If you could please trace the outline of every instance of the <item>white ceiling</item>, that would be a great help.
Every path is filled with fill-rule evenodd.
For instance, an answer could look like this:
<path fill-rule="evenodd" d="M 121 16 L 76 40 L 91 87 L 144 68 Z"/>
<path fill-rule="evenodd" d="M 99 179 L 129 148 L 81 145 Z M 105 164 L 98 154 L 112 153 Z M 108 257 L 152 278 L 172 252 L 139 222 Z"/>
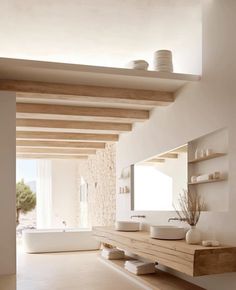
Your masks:
<path fill-rule="evenodd" d="M 0 57 L 20 58 L 95 65 L 123 67 L 132 59 L 146 59 L 151 64 L 154 51 L 160 49 L 169 49 L 173 50 L 175 72 L 201 74 L 201 38 L 201 0 L 68 0 L 44 0 L 40 1 L 32 0 L 0 0 Z"/>

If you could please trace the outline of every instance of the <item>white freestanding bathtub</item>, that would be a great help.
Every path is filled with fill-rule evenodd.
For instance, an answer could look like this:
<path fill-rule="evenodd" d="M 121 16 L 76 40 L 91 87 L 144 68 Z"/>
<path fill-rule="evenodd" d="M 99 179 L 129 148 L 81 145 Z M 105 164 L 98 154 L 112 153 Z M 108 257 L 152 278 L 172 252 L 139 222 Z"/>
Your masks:
<path fill-rule="evenodd" d="M 92 234 L 92 230 L 86 229 L 67 229 L 63 230 L 57 229 L 51 229 L 53 230 L 47 229 L 49 230 L 27 230 L 23 231 L 23 247 L 25 252 L 30 253 L 58 252 L 71 251 L 77 251 L 96 250 L 100 248 L 100 242 L 96 241 Z"/>

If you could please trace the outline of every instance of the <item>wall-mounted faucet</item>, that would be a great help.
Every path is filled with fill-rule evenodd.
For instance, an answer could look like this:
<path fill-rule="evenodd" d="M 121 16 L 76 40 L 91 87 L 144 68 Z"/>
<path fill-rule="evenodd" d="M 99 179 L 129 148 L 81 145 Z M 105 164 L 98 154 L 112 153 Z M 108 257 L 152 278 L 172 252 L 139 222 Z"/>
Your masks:
<path fill-rule="evenodd" d="M 67 224 L 66 221 L 62 221 L 62 223 L 64 226 L 63 232 L 64 231 L 65 232 Z"/>
<path fill-rule="evenodd" d="M 172 217 L 168 219 L 168 222 L 173 221 L 179 221 L 183 222 L 186 221 L 186 218 L 184 218 Z"/>
<path fill-rule="evenodd" d="M 133 215 L 129 218 L 133 219 L 131 218 L 146 218 L 146 216 L 144 215 Z"/>

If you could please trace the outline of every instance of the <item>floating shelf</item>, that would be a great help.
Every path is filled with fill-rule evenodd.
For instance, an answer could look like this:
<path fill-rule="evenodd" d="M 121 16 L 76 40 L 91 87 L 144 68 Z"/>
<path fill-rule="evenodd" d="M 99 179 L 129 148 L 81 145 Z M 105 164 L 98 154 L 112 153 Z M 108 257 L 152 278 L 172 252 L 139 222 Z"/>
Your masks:
<path fill-rule="evenodd" d="M 126 260 L 130 260 L 132 258 L 127 257 L 126 259 L 122 260 L 105 260 L 104 258 L 100 258 L 100 260 L 104 263 L 126 275 L 131 279 L 135 281 L 137 283 L 154 290 L 203 290 L 206 289 L 181 279 L 166 272 L 162 271 L 158 269 L 156 273 L 152 274 L 140 275 L 138 276 L 131 273 L 124 268 L 124 265 Z"/>
<path fill-rule="evenodd" d="M 199 162 L 212 159 L 220 157 L 227 155 L 227 153 L 213 153 L 213 154 L 203 157 L 191 160 L 188 162 L 190 164 Z"/>
<path fill-rule="evenodd" d="M 129 192 L 117 192 L 117 194 L 122 194 L 120 195 L 124 194 L 122 195 L 126 194 L 130 194 L 130 190 Z"/>
<path fill-rule="evenodd" d="M 203 181 L 195 182 L 189 182 L 188 185 L 194 185 L 208 183 L 218 182 L 225 181 L 228 179 L 226 178 L 220 178 L 216 179 L 212 179 Z"/>

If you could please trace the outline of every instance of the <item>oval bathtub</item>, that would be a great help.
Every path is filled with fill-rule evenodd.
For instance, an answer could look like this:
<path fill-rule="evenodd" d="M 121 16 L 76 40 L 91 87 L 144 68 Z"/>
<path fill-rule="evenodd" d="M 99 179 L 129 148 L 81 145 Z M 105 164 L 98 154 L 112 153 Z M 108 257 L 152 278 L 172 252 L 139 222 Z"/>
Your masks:
<path fill-rule="evenodd" d="M 43 230 L 25 230 L 22 235 L 23 241 L 23 247 L 25 252 L 30 253 L 58 252 L 71 251 L 79 251 L 96 250 L 100 248 L 100 242 L 96 241 L 92 234 L 92 230 L 86 229 L 67 229 L 63 230 L 57 229 L 47 229 Z"/>

